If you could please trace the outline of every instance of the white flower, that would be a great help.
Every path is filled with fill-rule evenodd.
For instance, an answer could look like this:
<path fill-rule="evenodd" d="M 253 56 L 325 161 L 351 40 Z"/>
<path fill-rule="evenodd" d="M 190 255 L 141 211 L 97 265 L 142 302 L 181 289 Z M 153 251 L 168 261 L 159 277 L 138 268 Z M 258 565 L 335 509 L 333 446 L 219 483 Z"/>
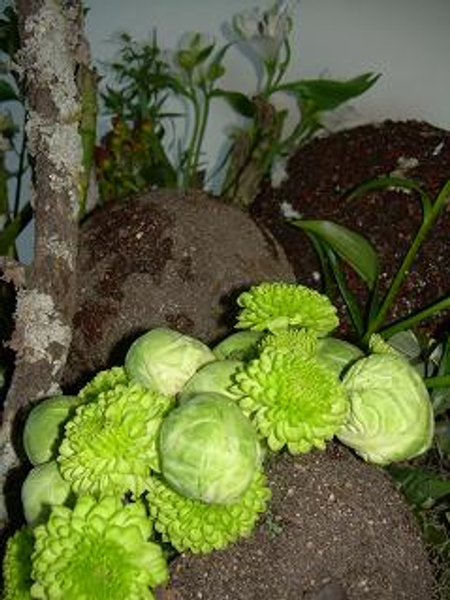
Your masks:
<path fill-rule="evenodd" d="M 250 41 L 255 51 L 266 61 L 273 61 L 277 59 L 280 48 L 286 38 L 289 34 L 292 28 L 292 2 L 289 0 L 280 0 L 267 11 L 261 12 L 259 8 L 255 8 L 250 11 L 246 11 L 235 16 L 233 20 L 233 24 L 236 31 L 242 39 Z"/>

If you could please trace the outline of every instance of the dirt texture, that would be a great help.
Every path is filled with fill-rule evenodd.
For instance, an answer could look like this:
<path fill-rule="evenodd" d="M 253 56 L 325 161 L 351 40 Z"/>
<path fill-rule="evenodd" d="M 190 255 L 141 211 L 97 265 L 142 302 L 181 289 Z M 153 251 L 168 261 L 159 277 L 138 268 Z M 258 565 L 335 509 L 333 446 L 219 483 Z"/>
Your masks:
<path fill-rule="evenodd" d="M 267 187 L 251 208 L 251 212 L 255 219 L 270 230 L 284 249 L 299 282 L 318 288 L 322 286 L 319 261 L 306 236 L 297 228 L 287 223 L 281 211 L 286 202 L 305 219 L 326 219 L 349 227 L 363 235 L 372 242 L 380 257 L 380 292 L 385 291 L 402 259 L 421 220 L 421 204 L 417 194 L 391 189 L 368 194 L 356 199 L 348 200 L 348 194 L 355 186 L 379 176 L 391 174 L 412 179 L 421 184 L 433 199 L 450 177 L 450 133 L 424 122 L 412 121 L 385 121 L 380 123 L 361 126 L 318 138 L 302 148 L 290 159 L 287 169 L 287 178 L 278 189 Z M 425 243 L 389 316 L 389 321 L 393 321 L 431 303 L 450 292 L 450 210 L 447 206 Z M 450 320 L 448 313 L 425 323 L 424 329 L 434 334 L 448 327 Z M 347 279 L 361 301 L 367 297 L 365 289 L 353 272 L 347 270 Z"/>
<path fill-rule="evenodd" d="M 224 204 L 201 192 L 159 191 L 123 203 L 112 205 L 93 214 L 81 229 L 79 264 L 78 308 L 74 320 L 74 336 L 64 378 L 66 387 L 79 385 L 99 369 L 123 362 L 124 355 L 132 340 L 145 331 L 157 326 L 167 326 L 210 343 L 225 335 L 234 324 L 235 306 L 234 299 L 239 292 L 258 282 L 269 280 L 294 281 L 294 276 L 282 250 L 270 234 L 257 227 L 251 218 L 237 208 Z"/>
<path fill-rule="evenodd" d="M 383 470 L 363 463 L 338 444 L 331 444 L 326 452 L 314 452 L 298 457 L 283 454 L 272 460 L 267 471 L 272 494 L 270 509 L 250 538 L 240 541 L 226 549 L 206 556 L 182 555 L 172 563 L 170 587 L 158 591 L 157 600 L 261 600 L 268 597 L 277 600 L 432 600 L 434 581 L 418 531 L 407 508 Z"/>

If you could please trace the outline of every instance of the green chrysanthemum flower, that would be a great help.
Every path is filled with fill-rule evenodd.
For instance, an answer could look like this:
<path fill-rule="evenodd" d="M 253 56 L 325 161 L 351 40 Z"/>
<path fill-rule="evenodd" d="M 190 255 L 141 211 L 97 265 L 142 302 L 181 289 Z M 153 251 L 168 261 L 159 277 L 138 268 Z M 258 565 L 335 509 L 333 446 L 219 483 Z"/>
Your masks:
<path fill-rule="evenodd" d="M 237 299 L 237 303 L 242 309 L 238 317 L 237 327 L 241 329 L 249 329 L 257 331 L 275 331 L 292 327 L 303 327 L 311 330 L 318 336 L 326 335 L 338 325 L 338 320 L 335 309 L 328 297 L 304 286 L 300 285 L 284 283 L 263 283 L 241 294 Z"/>
<path fill-rule="evenodd" d="M 30 590 L 32 583 L 31 572 L 32 566 L 31 557 L 34 546 L 34 537 L 30 528 L 23 528 L 18 531 L 7 541 L 6 550 L 3 561 L 3 572 L 4 588 L 2 598 L 5 600 L 31 600 L 32 596 Z"/>
<path fill-rule="evenodd" d="M 113 367 L 109 369 L 101 371 L 90 381 L 82 388 L 78 394 L 78 398 L 84 403 L 90 402 L 97 399 L 100 394 L 114 389 L 118 385 L 128 385 L 128 379 L 124 367 Z"/>
<path fill-rule="evenodd" d="M 148 498 L 151 516 L 155 519 L 154 528 L 161 533 L 164 541 L 168 541 L 180 552 L 188 550 L 194 553 L 209 553 L 215 550 L 223 548 L 240 538 L 250 535 L 260 514 L 264 512 L 270 498 L 270 491 L 266 484 L 266 479 L 263 472 L 258 472 L 252 483 L 238 500 L 231 504 L 210 504 L 184 497 L 173 490 L 157 477 L 151 479 Z"/>
<path fill-rule="evenodd" d="M 58 461 L 63 478 L 70 482 L 75 493 L 98 496 L 116 493 L 123 494 L 130 490 L 136 497 L 145 490 L 147 480 L 152 470 L 158 470 L 158 459 L 156 445 L 157 432 L 164 416 L 173 405 L 173 399 L 143 388 L 138 384 L 119 385 L 110 390 L 100 393 L 96 402 L 86 404 L 79 407 L 74 417 L 66 424 L 65 435 L 59 450 Z"/>
<path fill-rule="evenodd" d="M 243 410 L 253 421 L 257 429 L 267 440 L 268 445 L 274 452 L 286 445 L 291 453 L 307 452 L 313 447 L 324 449 L 325 441 L 331 439 L 344 422 L 348 411 L 348 401 L 343 387 L 336 375 L 314 358 L 307 359 L 296 353 L 287 353 L 268 348 L 262 352 L 260 357 L 252 361 L 236 376 L 235 393 L 240 396 L 238 402 Z"/>
<path fill-rule="evenodd" d="M 134 503 L 123 506 L 119 498 L 105 497 L 97 502 L 93 497 L 85 496 L 79 499 L 73 510 L 63 507 L 54 507 L 47 524 L 38 526 L 35 530 L 35 550 L 32 556 L 33 566 L 32 574 L 35 582 L 31 588 L 33 598 L 48 600 L 149 600 L 155 598 L 150 589 L 165 582 L 168 577 L 167 566 L 160 546 L 148 540 L 153 528 L 142 503 Z"/>

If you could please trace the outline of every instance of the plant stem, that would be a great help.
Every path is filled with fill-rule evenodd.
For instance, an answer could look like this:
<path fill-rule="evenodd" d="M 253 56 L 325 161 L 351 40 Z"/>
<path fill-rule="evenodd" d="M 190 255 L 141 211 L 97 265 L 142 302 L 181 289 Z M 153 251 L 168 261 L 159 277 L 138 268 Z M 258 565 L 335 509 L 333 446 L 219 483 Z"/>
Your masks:
<path fill-rule="evenodd" d="M 193 164 L 194 154 L 197 142 L 201 111 L 194 84 L 191 87 L 191 94 L 188 96 L 192 103 L 194 114 L 194 119 L 193 130 L 187 153 L 187 158 L 185 167 L 185 171 L 183 175 L 183 187 L 186 189 L 191 186 L 193 175 L 193 171 L 195 168 L 195 164 Z"/>
<path fill-rule="evenodd" d="M 450 180 L 448 180 L 440 192 L 430 212 L 424 215 L 422 222 L 410 247 L 402 263 L 397 271 L 389 289 L 376 316 L 368 325 L 363 341 L 367 342 L 368 338 L 381 327 L 412 265 L 423 242 L 431 229 L 450 196 Z M 409 320 L 405 319 L 406 323 Z"/>
<path fill-rule="evenodd" d="M 446 375 L 444 376 L 438 376 L 425 378 L 424 380 L 426 387 L 431 389 L 444 388 L 450 387 L 450 375 Z"/>
<path fill-rule="evenodd" d="M 397 332 L 406 330 L 437 313 L 450 308 L 450 297 L 449 295 L 419 312 L 400 320 L 393 324 L 381 330 L 380 331 L 384 338 L 388 338 Z"/>
<path fill-rule="evenodd" d="M 19 162 L 17 171 L 16 182 L 16 187 L 14 200 L 13 215 L 13 219 L 18 215 L 20 208 L 20 204 L 22 185 L 22 180 L 24 172 L 24 166 L 26 151 L 26 143 L 25 122 L 25 118 L 22 129 L 23 133 L 20 151 L 19 156 Z"/>
<path fill-rule="evenodd" d="M 210 95 L 207 89 L 203 89 L 203 107 L 201 111 L 201 115 L 199 117 L 199 125 L 197 134 L 196 145 L 194 149 L 193 171 L 194 179 L 198 169 L 199 161 L 204 137 L 208 120 L 210 103 Z"/>

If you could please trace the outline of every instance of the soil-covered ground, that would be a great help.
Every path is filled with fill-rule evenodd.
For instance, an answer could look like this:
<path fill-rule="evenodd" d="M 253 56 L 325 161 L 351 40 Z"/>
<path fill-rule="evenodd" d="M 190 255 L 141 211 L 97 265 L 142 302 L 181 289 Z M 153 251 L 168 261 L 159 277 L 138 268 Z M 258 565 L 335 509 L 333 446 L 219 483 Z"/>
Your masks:
<path fill-rule="evenodd" d="M 380 292 L 384 291 L 404 255 L 421 220 L 421 205 L 417 194 L 393 189 L 368 194 L 356 199 L 348 200 L 349 192 L 361 183 L 382 175 L 395 175 L 413 180 L 424 188 L 433 199 L 450 177 L 450 133 L 424 122 L 412 121 L 399 122 L 385 121 L 380 123 L 361 126 L 316 139 L 298 151 L 288 163 L 287 178 L 278 189 L 267 188 L 252 206 L 252 215 L 272 232 L 284 249 L 293 267 L 299 282 L 316 287 L 321 287 L 319 262 L 313 249 L 305 235 L 297 228 L 287 223 L 281 212 L 283 206 L 289 206 L 307 219 L 326 219 L 351 228 L 370 240 L 379 254 L 381 267 Z M 446 208 L 428 237 L 389 317 L 393 321 L 431 303 L 450 292 L 450 208 Z M 450 321 L 448 313 L 427 323 L 425 329 L 434 333 L 447 328 Z M 349 281 L 361 300 L 366 297 L 365 290 L 352 273 L 348 272 Z"/>
<path fill-rule="evenodd" d="M 273 496 L 270 509 L 250 538 L 238 542 L 227 549 L 205 556 L 183 555 L 172 564 L 170 586 L 158 594 L 158 600 L 261 600 L 269 597 L 278 600 L 432 600 L 433 580 L 421 540 L 410 513 L 388 477 L 381 469 L 368 466 L 337 444 L 332 444 L 326 452 L 314 452 L 296 458 L 284 453 L 269 464 L 268 477 Z"/>

